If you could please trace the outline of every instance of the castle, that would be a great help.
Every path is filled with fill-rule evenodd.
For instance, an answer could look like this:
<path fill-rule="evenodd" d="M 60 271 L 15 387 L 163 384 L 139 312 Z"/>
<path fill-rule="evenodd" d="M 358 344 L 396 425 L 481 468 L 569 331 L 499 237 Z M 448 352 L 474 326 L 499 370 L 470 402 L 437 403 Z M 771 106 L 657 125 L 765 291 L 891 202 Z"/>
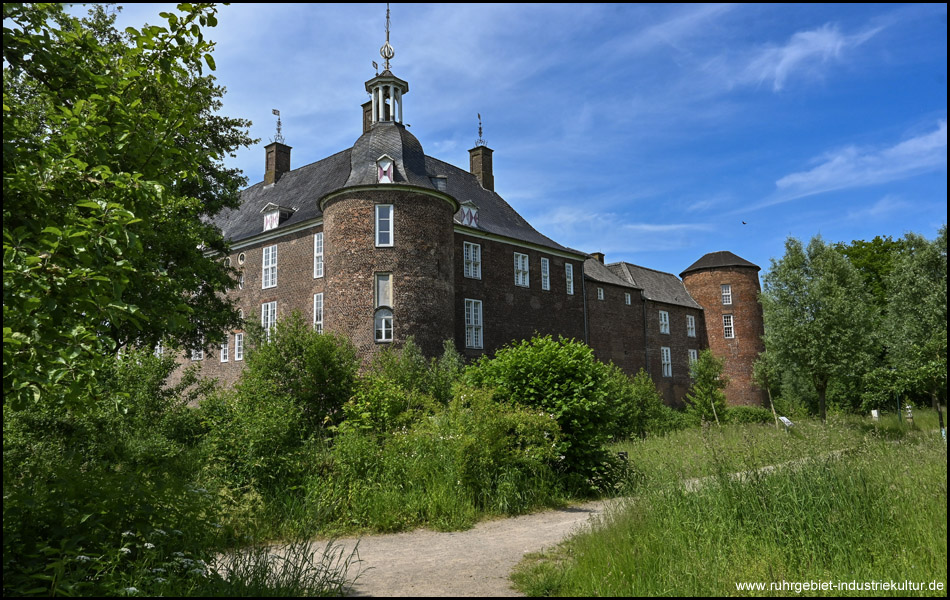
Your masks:
<path fill-rule="evenodd" d="M 239 286 L 230 292 L 245 319 L 258 319 L 267 333 L 277 320 L 298 310 L 319 331 L 332 331 L 350 338 L 365 363 L 377 352 L 412 336 L 425 355 L 439 355 L 446 338 L 469 360 L 488 354 L 513 341 L 548 334 L 585 341 L 602 361 L 611 361 L 630 374 L 646 368 L 668 404 L 679 405 L 690 385 L 689 365 L 705 347 L 726 360 L 728 401 L 735 404 L 763 405 L 763 394 L 751 381 L 752 363 L 762 350 L 763 327 L 757 266 L 726 251 L 708 254 L 682 272 L 680 277 L 624 262 L 607 264 L 602 254 L 570 249 L 539 233 L 494 190 L 492 151 L 480 140 L 471 150 L 468 172 L 424 153 L 421 143 L 404 126 L 403 99 L 410 85 L 389 71 L 393 51 L 388 40 L 381 50 L 386 68 L 364 84 L 371 100 L 362 105 L 363 132 L 351 148 L 300 168 L 291 169 L 291 148 L 280 138 L 265 147 L 265 180 L 242 191 L 240 209 L 222 212 L 215 221 L 231 244 L 231 254 L 223 260 L 240 272 Z M 202 361 L 203 374 L 233 383 L 244 361 L 244 331 L 237 330 L 214 352 L 194 352 L 185 360 Z"/>

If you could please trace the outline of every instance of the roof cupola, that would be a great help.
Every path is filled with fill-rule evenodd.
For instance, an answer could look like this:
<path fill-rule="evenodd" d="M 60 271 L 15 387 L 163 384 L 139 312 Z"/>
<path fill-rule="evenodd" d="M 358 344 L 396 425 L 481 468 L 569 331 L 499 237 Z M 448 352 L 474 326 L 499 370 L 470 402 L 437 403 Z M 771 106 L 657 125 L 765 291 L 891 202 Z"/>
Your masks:
<path fill-rule="evenodd" d="M 382 74 L 378 74 L 372 79 L 366 82 L 366 90 L 372 97 L 371 120 L 372 125 L 382 122 L 390 122 L 403 123 L 403 95 L 407 93 L 409 89 L 408 83 L 393 75 L 390 69 L 390 60 L 394 57 L 395 52 L 389 41 L 390 25 L 390 11 L 387 3 L 386 32 L 386 40 L 379 53 L 384 60 L 384 70 Z"/>

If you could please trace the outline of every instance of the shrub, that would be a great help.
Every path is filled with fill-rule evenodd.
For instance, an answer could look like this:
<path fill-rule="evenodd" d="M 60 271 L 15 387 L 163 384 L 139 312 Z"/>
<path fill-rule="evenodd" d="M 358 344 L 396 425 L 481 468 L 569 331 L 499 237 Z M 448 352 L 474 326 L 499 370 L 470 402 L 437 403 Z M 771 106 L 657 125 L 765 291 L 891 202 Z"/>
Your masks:
<path fill-rule="evenodd" d="M 647 432 L 666 428 L 659 422 L 666 417 L 661 397 L 648 373 L 643 368 L 631 379 L 616 366 L 610 364 L 608 371 L 609 396 L 616 411 L 611 423 L 612 437 L 617 440 L 635 437 L 644 437 Z"/>
<path fill-rule="evenodd" d="M 596 360 L 591 349 L 581 342 L 544 336 L 522 341 L 501 349 L 491 358 L 484 357 L 466 371 L 467 381 L 475 386 L 493 389 L 494 399 L 498 402 L 534 408 L 554 416 L 562 433 L 557 449 L 558 455 L 564 457 L 559 466 L 572 477 L 574 487 L 589 485 L 603 476 L 609 457 L 603 446 L 609 440 L 612 428 L 609 424 L 617 413 L 612 402 L 611 393 L 616 390 L 616 378 L 612 378 L 610 368 Z"/>
<path fill-rule="evenodd" d="M 391 380 L 377 374 L 371 374 L 361 380 L 354 395 L 343 407 L 344 418 L 339 430 L 354 429 L 381 434 L 412 425 L 423 417 L 432 414 L 438 404 L 429 396 L 416 390 L 408 391 L 398 385 L 393 384 Z"/>
<path fill-rule="evenodd" d="M 445 340 L 441 358 L 428 360 L 424 357 L 411 336 L 401 348 L 389 347 L 375 356 L 372 365 L 372 372 L 378 377 L 388 381 L 408 392 L 426 394 L 445 405 L 452 399 L 452 386 L 459 380 L 464 369 L 464 361 L 451 340 Z"/>
<path fill-rule="evenodd" d="M 691 367 L 692 386 L 686 396 L 687 406 L 686 411 L 696 421 L 720 421 L 725 413 L 726 407 L 726 402 L 724 390 L 728 383 L 728 378 L 723 375 L 724 361 L 716 357 L 709 349 L 701 351 L 698 359 Z"/>
<path fill-rule="evenodd" d="M 775 418 L 771 410 L 767 408 L 755 406 L 728 406 L 725 412 L 725 422 L 733 424 L 774 424 Z"/>
<path fill-rule="evenodd" d="M 355 349 L 346 338 L 330 333 L 318 333 L 295 312 L 289 317 L 278 321 L 272 330 L 268 342 L 260 329 L 255 332 L 246 357 L 246 367 L 237 386 L 243 388 L 242 395 L 247 398 L 260 390 L 290 399 L 299 405 L 303 417 L 312 431 L 319 431 L 339 418 L 339 411 L 352 394 L 355 387 L 359 364 Z"/>

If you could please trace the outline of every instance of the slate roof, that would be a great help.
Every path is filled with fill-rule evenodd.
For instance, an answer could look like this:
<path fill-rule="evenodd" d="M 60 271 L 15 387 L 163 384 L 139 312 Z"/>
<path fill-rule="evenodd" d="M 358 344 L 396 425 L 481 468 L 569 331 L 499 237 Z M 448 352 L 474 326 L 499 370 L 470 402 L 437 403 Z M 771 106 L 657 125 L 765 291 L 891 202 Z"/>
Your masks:
<path fill-rule="evenodd" d="M 595 258 L 588 258 L 584 264 L 584 274 L 586 278 L 597 282 L 606 283 L 633 289 L 642 290 L 642 288 L 634 283 L 621 278 L 613 272 L 605 265 Z"/>
<path fill-rule="evenodd" d="M 394 182 L 435 190 L 431 177 L 445 177 L 446 187 L 444 191 L 462 204 L 470 201 L 478 207 L 478 223 L 477 230 L 581 256 L 587 254 L 559 244 L 537 231 L 499 195 L 482 187 L 475 175 L 448 163 L 425 155 L 418 140 L 401 125 L 394 123 L 378 123 L 360 137 L 353 147 L 316 162 L 284 173 L 277 182 L 267 187 L 261 182 L 242 191 L 240 209 L 223 211 L 213 219 L 228 240 L 238 242 L 263 233 L 263 217 L 260 211 L 269 203 L 295 209 L 293 215 L 281 222 L 276 231 L 323 216 L 317 202 L 328 193 L 347 187 L 376 184 L 375 161 L 385 153 L 395 162 Z M 455 222 L 461 224 L 461 210 L 455 214 Z"/>
<path fill-rule="evenodd" d="M 680 274 L 681 277 L 687 273 L 704 269 L 727 267 L 749 267 L 754 268 L 758 271 L 760 267 L 728 251 L 717 251 L 705 255 L 690 266 Z"/>
<path fill-rule="evenodd" d="M 643 289 L 644 297 L 650 300 L 702 310 L 701 306 L 689 295 L 682 281 L 673 274 L 658 271 L 624 262 L 606 265 L 607 269 L 620 278 Z"/>

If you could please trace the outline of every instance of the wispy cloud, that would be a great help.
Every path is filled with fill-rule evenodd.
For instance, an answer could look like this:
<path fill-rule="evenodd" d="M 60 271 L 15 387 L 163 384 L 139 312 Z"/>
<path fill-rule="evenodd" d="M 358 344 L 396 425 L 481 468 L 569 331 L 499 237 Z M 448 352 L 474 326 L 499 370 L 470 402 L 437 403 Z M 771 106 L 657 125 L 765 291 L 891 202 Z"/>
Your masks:
<path fill-rule="evenodd" d="M 947 121 L 941 120 L 936 130 L 901 142 L 893 146 L 878 150 L 850 146 L 824 155 L 817 166 L 809 170 L 786 175 L 777 181 L 778 197 L 759 206 L 760 207 L 835 190 L 873 185 L 905 178 L 939 169 L 947 169 Z"/>
<path fill-rule="evenodd" d="M 851 35 L 843 35 L 835 25 L 827 24 L 814 30 L 795 32 L 787 43 L 781 46 L 767 47 L 757 50 L 739 74 L 738 81 L 742 83 L 751 83 L 760 85 L 771 81 L 773 91 L 780 91 L 791 76 L 800 73 L 818 74 L 824 66 L 840 59 L 844 51 L 858 47 L 880 31 L 880 27 L 867 30 Z"/>
<path fill-rule="evenodd" d="M 869 219 L 879 219 L 900 213 L 912 207 L 911 203 L 904 200 L 899 196 L 888 194 L 869 207 L 859 210 L 850 211 L 846 217 L 850 220 L 859 221 Z"/>

